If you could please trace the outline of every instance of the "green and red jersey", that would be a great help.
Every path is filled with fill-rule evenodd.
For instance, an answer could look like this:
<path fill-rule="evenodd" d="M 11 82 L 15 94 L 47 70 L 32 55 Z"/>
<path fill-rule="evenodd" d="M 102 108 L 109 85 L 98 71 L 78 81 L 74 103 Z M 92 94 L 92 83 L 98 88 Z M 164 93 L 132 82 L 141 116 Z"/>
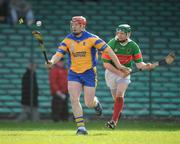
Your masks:
<path fill-rule="evenodd" d="M 115 53 L 119 60 L 121 64 L 127 67 L 131 67 L 132 65 L 133 60 L 134 62 L 138 63 L 143 61 L 142 55 L 139 47 L 133 40 L 129 39 L 128 40 L 127 44 L 124 45 L 122 44 L 114 38 L 115 39 L 110 40 L 108 43 L 108 44 L 112 49 Z M 110 63 L 115 66 L 108 54 L 104 54 L 106 53 L 102 54 L 102 56 L 103 62 L 108 63 Z"/>

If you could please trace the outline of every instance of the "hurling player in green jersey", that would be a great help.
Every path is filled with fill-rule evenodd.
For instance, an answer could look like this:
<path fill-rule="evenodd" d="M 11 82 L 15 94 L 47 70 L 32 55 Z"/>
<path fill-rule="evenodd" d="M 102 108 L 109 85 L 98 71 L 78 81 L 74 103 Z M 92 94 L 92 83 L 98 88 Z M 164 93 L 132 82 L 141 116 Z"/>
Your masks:
<path fill-rule="evenodd" d="M 117 27 L 116 32 L 116 37 L 111 40 L 110 40 L 108 44 L 113 50 L 117 56 L 121 64 L 122 64 L 127 67 L 131 68 L 132 62 L 134 61 L 138 69 L 146 70 L 150 70 L 154 68 L 154 65 L 150 63 L 144 63 L 143 61 L 142 54 L 139 47 L 134 41 L 130 39 L 131 31 L 131 27 L 127 24 L 122 24 Z M 114 100 L 114 108 L 113 115 L 110 121 L 107 122 L 106 125 L 109 128 L 114 129 L 116 126 L 120 117 L 120 113 L 122 112 L 124 101 L 124 96 L 130 82 L 130 75 L 127 76 L 119 70 L 116 67 L 108 55 L 109 54 L 102 54 L 103 63 L 106 70 L 105 73 L 105 78 L 107 86 L 110 88 L 112 96 Z"/>

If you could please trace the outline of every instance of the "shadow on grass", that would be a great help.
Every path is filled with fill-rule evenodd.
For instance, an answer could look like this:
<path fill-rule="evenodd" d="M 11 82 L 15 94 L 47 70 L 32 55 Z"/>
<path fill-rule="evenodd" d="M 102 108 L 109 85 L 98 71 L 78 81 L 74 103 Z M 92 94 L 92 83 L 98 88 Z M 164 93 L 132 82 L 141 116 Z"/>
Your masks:
<path fill-rule="evenodd" d="M 12 133 L 8 133 L 10 134 L 1 134 L 1 137 L 8 137 L 6 136 L 14 137 L 29 136 L 27 137 L 31 136 L 35 137 L 38 136 L 36 137 L 42 136 L 44 137 L 45 136 L 46 138 L 47 134 L 44 134 L 40 133 L 42 134 L 38 133 L 39 134 L 35 133 L 34 134 L 30 133 L 22 133 L 24 134 L 20 133 L 22 134 Z M 58 138 L 61 137 L 65 137 L 68 136 L 66 137 L 72 136 L 70 137 L 77 136 L 75 133 L 62 133 L 64 134 L 60 133 L 58 134 L 48 134 L 48 136 L 55 137 L 55 138 L 58 137 Z M 103 132 L 105 133 L 100 132 L 96 131 L 98 132 L 93 133 L 95 132 L 92 133 L 92 131 L 90 134 L 86 135 L 77 135 L 80 136 L 89 136 L 87 137 L 91 136 L 89 137 L 93 136 L 92 137 L 106 136 L 109 134 L 107 133 Z"/>
<path fill-rule="evenodd" d="M 105 127 L 105 125 L 106 121 L 90 121 L 86 123 L 86 125 L 88 130 L 95 130 L 99 132 L 94 135 L 104 135 L 104 133 L 102 131 L 144 131 L 180 131 L 180 124 L 176 123 L 170 122 L 144 121 L 120 121 L 117 128 L 115 130 L 111 130 Z M 8 130 L 13 131 L 23 130 L 27 131 L 38 130 L 58 130 L 65 131 L 69 130 L 76 131 L 76 124 L 73 122 L 61 122 L 55 123 L 47 121 L 37 122 L 25 122 L 21 123 L 15 122 L 8 121 L 10 122 L 0 121 L 0 130 L 3 131 L 3 130 L 8 131 Z"/>

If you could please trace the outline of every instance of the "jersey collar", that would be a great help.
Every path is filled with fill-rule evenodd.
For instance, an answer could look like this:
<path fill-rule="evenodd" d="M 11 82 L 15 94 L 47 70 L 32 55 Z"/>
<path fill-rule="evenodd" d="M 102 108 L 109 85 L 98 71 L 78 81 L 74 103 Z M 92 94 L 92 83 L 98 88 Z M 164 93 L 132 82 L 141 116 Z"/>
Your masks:
<path fill-rule="evenodd" d="M 129 37 L 127 41 L 128 42 L 122 43 L 118 42 L 123 46 L 124 46 L 128 44 L 128 43 L 132 41 Z M 115 35 L 115 39 L 117 42 L 117 37 Z"/>

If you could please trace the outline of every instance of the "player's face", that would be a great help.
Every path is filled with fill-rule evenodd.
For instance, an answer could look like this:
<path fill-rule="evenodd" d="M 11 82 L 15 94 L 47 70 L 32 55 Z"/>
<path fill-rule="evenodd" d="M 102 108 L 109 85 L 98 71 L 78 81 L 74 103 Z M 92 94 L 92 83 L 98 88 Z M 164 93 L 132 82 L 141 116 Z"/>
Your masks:
<path fill-rule="evenodd" d="M 84 27 L 83 25 L 78 23 L 79 22 L 71 22 L 71 30 L 73 34 L 78 35 L 83 31 Z"/>
<path fill-rule="evenodd" d="M 122 42 L 127 40 L 129 37 L 129 35 L 123 32 L 117 32 L 116 35 L 119 41 L 121 42 L 122 40 Z"/>

